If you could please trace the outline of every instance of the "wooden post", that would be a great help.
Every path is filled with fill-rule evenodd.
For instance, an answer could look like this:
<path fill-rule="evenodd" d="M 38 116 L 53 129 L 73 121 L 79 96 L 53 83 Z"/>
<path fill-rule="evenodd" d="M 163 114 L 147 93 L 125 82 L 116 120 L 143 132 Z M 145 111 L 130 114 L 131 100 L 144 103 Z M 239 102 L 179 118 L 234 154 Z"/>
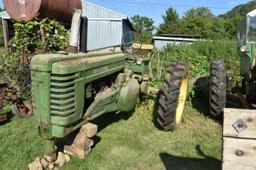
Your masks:
<path fill-rule="evenodd" d="M 9 35 L 8 20 L 6 19 L 2 19 L 3 32 L 4 38 L 4 42 L 5 54 L 7 54 L 8 50 L 8 46 L 10 35 Z"/>

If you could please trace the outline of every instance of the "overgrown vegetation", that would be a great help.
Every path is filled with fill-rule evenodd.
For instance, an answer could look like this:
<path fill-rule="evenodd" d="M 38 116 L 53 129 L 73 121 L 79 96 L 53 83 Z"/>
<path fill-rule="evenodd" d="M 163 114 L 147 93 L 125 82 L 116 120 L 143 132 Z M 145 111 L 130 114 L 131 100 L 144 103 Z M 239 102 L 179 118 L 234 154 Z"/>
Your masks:
<path fill-rule="evenodd" d="M 29 64 L 33 56 L 39 54 L 50 53 L 55 52 L 61 50 L 66 50 L 67 46 L 67 31 L 63 25 L 56 21 L 47 19 L 44 19 L 40 21 L 33 20 L 25 24 L 18 23 L 14 23 L 15 35 L 10 42 L 8 54 L 3 56 L 3 60 L 0 66 L 2 75 L 2 79 L 3 78 L 8 81 L 13 85 L 19 88 L 20 93 L 24 97 L 30 97 L 30 73 Z"/>
<path fill-rule="evenodd" d="M 198 111 L 203 113 L 209 116 L 208 112 L 209 112 L 208 104 L 209 94 L 209 82 L 208 78 L 210 71 L 210 67 L 211 61 L 215 60 L 220 59 L 225 61 L 225 67 L 228 77 L 228 89 L 235 87 L 241 83 L 240 70 L 240 59 L 236 51 L 237 49 L 235 41 L 219 40 L 214 41 L 203 41 L 195 42 L 191 45 L 185 44 L 178 46 L 169 46 L 162 50 L 156 52 L 155 55 L 152 66 L 153 66 L 154 77 L 151 83 L 155 86 L 160 87 L 166 73 L 166 70 L 170 63 L 178 60 L 182 60 L 189 64 L 189 80 L 190 78 L 189 95 L 188 100 L 193 106 L 193 107 L 198 109 Z"/>
<path fill-rule="evenodd" d="M 160 58 L 163 74 L 171 61 L 181 60 L 185 61 L 189 64 L 190 72 L 191 77 L 194 77 L 208 73 L 209 73 L 210 64 L 212 60 L 222 59 L 225 61 L 226 67 L 227 72 L 233 73 L 230 76 L 235 80 L 239 80 L 239 76 L 240 72 L 239 68 L 240 66 L 240 60 L 236 50 L 237 46 L 235 41 L 217 40 L 213 41 L 204 41 L 194 42 L 193 44 L 189 45 L 186 44 L 178 46 L 169 46 L 162 50 L 156 52 L 153 67 L 154 65 L 154 72 L 157 72 L 158 58 Z"/>

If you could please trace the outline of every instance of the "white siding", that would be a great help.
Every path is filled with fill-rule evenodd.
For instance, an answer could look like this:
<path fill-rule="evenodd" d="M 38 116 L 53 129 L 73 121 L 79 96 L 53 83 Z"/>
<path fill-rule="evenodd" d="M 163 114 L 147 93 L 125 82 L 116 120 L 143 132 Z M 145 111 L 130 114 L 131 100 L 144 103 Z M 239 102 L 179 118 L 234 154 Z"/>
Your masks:
<path fill-rule="evenodd" d="M 154 36 L 153 39 L 154 45 L 156 49 L 160 50 L 164 48 L 169 45 L 176 45 L 187 44 L 191 44 L 196 41 L 199 41 L 200 39 L 189 38 L 185 38 L 171 37 L 164 37 Z"/>
<path fill-rule="evenodd" d="M 89 51 L 104 48 L 113 46 L 117 46 L 121 44 L 122 36 L 122 20 L 118 20 L 96 19 L 90 19 L 89 17 L 88 21 L 88 25 L 87 50 Z"/>
<path fill-rule="evenodd" d="M 154 43 L 154 47 L 159 50 L 163 49 L 169 45 L 175 45 L 188 44 L 192 44 L 192 42 L 187 42 L 177 41 L 173 41 L 159 40 L 155 40 Z"/>

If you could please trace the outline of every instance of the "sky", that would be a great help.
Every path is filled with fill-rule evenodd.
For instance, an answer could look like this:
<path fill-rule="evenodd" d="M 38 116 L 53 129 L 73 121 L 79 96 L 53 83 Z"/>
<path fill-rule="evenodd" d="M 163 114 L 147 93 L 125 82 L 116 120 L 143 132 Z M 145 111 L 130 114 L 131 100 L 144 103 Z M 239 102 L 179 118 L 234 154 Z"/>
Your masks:
<path fill-rule="evenodd" d="M 189 8 L 202 7 L 207 7 L 216 15 L 222 14 L 230 10 L 236 6 L 240 4 L 246 3 L 250 1 L 251 0 L 88 0 L 88 1 L 96 4 L 113 10 L 124 14 L 130 17 L 131 17 L 137 14 L 144 16 L 150 17 L 151 18 L 155 21 L 155 25 L 157 25 L 162 22 L 162 16 L 165 12 L 167 8 L 171 7 L 175 8 L 178 12 L 181 17 Z M 0 6 L 3 7 L 3 3 L 2 0 L 0 0 Z"/>

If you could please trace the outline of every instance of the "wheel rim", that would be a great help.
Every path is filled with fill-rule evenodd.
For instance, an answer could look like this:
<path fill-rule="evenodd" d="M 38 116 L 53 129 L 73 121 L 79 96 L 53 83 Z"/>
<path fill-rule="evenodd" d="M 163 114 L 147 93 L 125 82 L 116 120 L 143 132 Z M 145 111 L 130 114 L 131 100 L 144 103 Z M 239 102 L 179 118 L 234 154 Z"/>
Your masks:
<path fill-rule="evenodd" d="M 188 84 L 188 74 L 186 74 L 183 78 L 181 84 L 179 94 L 177 107 L 176 112 L 176 124 L 179 124 L 181 121 L 185 105 L 187 96 Z"/>

